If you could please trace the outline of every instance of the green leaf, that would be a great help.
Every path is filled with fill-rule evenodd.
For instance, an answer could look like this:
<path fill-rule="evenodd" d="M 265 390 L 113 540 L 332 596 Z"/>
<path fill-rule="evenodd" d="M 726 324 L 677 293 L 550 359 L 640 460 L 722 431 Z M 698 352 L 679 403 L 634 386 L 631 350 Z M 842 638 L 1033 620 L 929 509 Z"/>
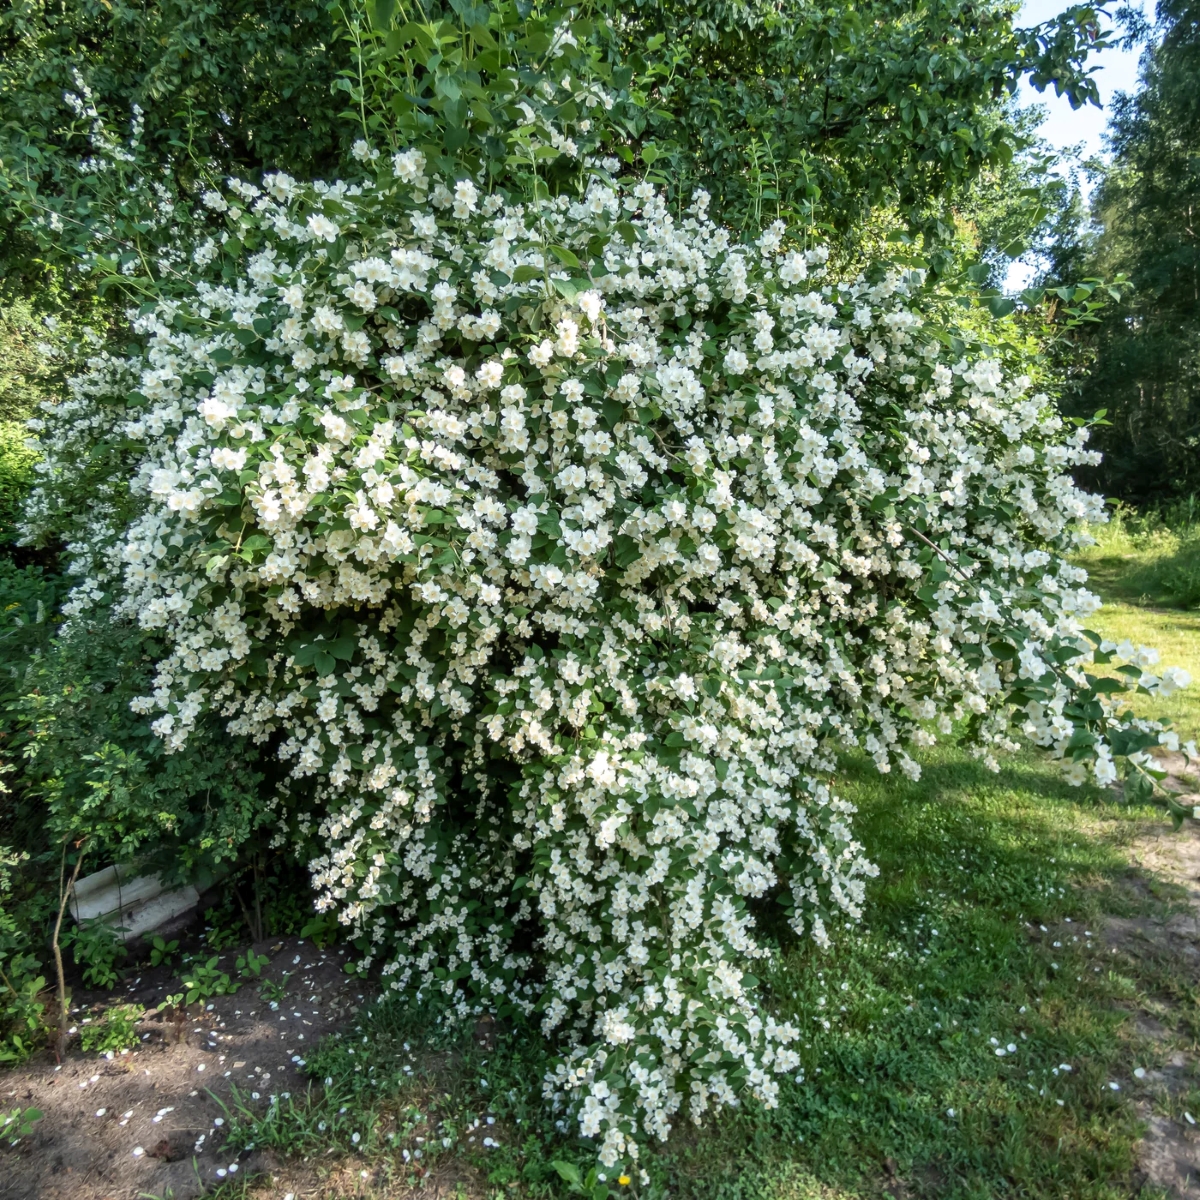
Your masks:
<path fill-rule="evenodd" d="M 516 268 L 513 274 L 513 281 L 517 283 L 527 282 L 533 279 L 542 277 L 543 273 L 542 269 L 529 265 L 523 265 Z"/>
<path fill-rule="evenodd" d="M 397 0 L 368 0 L 367 8 L 368 20 L 373 28 L 380 31 L 385 31 L 390 29 L 397 5 Z"/>
<path fill-rule="evenodd" d="M 577 1166 L 571 1163 L 560 1161 L 553 1161 L 552 1165 L 554 1169 L 564 1181 L 577 1186 L 582 1186 L 582 1176 Z"/>
<path fill-rule="evenodd" d="M 562 263 L 569 267 L 578 268 L 581 266 L 580 261 L 572 251 L 563 246 L 551 244 L 546 247 L 549 252 Z"/>
<path fill-rule="evenodd" d="M 623 569 L 629 566 L 641 556 L 641 549 L 637 540 L 627 535 L 618 534 L 614 540 L 614 559 L 618 567 Z"/>
<path fill-rule="evenodd" d="M 552 283 L 556 291 L 566 299 L 573 302 L 579 295 L 589 287 L 589 281 L 574 278 L 564 279 L 553 279 Z"/>
<path fill-rule="evenodd" d="M 347 661 L 351 660 L 357 647 L 357 638 L 344 636 L 332 641 L 323 644 L 324 650 L 335 659 Z"/>

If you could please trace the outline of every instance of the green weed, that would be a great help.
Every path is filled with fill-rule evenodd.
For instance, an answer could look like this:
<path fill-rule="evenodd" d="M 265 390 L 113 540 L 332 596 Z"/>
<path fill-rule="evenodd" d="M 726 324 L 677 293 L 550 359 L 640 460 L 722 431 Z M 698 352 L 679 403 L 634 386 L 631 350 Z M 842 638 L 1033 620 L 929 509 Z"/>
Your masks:
<path fill-rule="evenodd" d="M 10 1145 L 16 1145 L 19 1140 L 29 1136 L 33 1127 L 43 1116 L 42 1111 L 35 1108 L 22 1109 L 18 1107 L 5 1113 L 0 1113 L 0 1139 L 8 1139 Z"/>
<path fill-rule="evenodd" d="M 259 987 L 259 992 L 263 999 L 270 1004 L 277 1005 L 283 998 L 286 993 L 288 981 L 290 977 L 289 973 L 283 972 L 279 981 L 264 980 Z"/>
<path fill-rule="evenodd" d="M 119 1005 L 107 1010 L 101 1018 L 80 1026 L 81 1047 L 85 1052 L 114 1053 L 137 1046 L 139 1039 L 137 1025 L 140 1019 L 141 1009 L 134 1005 Z"/>
<path fill-rule="evenodd" d="M 152 940 L 149 959 L 151 967 L 170 963 L 177 954 L 179 947 L 179 940 L 165 941 L 160 935 L 155 935 Z"/>
<path fill-rule="evenodd" d="M 244 980 L 248 980 L 260 978 L 262 970 L 270 961 L 268 955 L 258 955 L 252 950 L 246 950 L 245 954 L 239 955 L 235 961 L 235 968 Z"/>
<path fill-rule="evenodd" d="M 120 972 L 116 963 L 127 955 L 127 949 L 117 930 L 102 920 L 95 920 L 82 923 L 66 930 L 62 939 L 64 946 L 71 947 L 75 964 L 82 968 L 82 978 L 85 985 L 103 989 L 111 989 L 120 980 Z"/>
<path fill-rule="evenodd" d="M 214 955 L 205 962 L 193 963 L 181 977 L 181 982 L 185 989 L 185 1005 L 189 1006 L 198 1002 L 204 1002 L 218 996 L 235 994 L 241 985 L 241 981 L 235 980 L 226 972 L 221 971 L 219 967 L 219 956 Z"/>

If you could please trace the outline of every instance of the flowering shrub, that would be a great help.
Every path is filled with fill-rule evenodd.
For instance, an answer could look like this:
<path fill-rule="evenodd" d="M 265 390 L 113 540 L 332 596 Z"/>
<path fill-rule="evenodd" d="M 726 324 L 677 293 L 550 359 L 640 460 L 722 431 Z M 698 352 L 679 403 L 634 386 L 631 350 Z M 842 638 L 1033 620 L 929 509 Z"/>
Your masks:
<path fill-rule="evenodd" d="M 1086 437 L 983 344 L 965 352 L 920 272 L 885 268 L 847 281 L 830 276 L 823 247 L 796 248 L 779 224 L 748 245 L 707 219 L 705 195 L 677 213 L 647 184 L 620 187 L 599 171 L 581 195 L 515 203 L 429 171 L 421 153 L 405 151 L 364 184 L 301 185 L 281 173 L 204 197 L 226 231 L 194 248 L 192 284 L 136 314 L 137 353 L 97 356 L 40 422 L 43 481 L 32 503 L 31 530 L 65 530 L 78 578 L 68 612 L 109 602 L 167 645 L 151 693 L 134 702 L 169 748 L 181 748 L 203 712 L 273 749 L 289 773 L 274 800 L 282 838 L 312 846 L 318 909 L 336 912 L 392 988 L 443 993 L 461 1016 L 487 1009 L 535 1011 L 563 1051 L 546 1093 L 572 1110 L 608 1165 L 633 1161 L 643 1140 L 749 1095 L 772 1105 L 780 1077 L 798 1070 L 797 1028 L 761 1010 L 752 964 L 769 953 L 759 923 L 780 904 L 792 930 L 825 946 L 839 926 L 859 921 L 870 866 L 830 778 L 840 748 L 860 745 L 882 771 L 920 772 L 911 752 L 958 725 L 989 764 L 1022 733 L 1064 760 L 1073 778 L 1113 779 L 1114 757 L 1143 756 L 1160 729 L 1120 717 L 1122 683 L 1087 673 L 1115 650 L 1080 629 L 1098 602 L 1066 559 L 1075 520 L 1102 518 L 1100 501 L 1075 489 L 1067 471 L 1090 458 Z M 1165 692 L 1187 681 L 1180 671 L 1150 675 L 1151 652 L 1124 647 L 1133 684 Z"/>

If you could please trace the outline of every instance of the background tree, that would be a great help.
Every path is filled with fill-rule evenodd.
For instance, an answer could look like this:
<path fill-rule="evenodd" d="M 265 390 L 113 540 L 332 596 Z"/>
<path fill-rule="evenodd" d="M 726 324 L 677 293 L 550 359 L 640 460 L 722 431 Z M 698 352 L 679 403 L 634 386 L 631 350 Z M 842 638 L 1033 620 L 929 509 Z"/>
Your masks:
<path fill-rule="evenodd" d="M 629 47 L 652 46 L 663 39 L 672 71 L 654 90 L 659 106 L 648 113 L 647 127 L 675 145 L 684 176 L 703 179 L 720 211 L 744 226 L 780 207 L 812 213 L 844 237 L 879 207 L 896 209 L 907 227 L 938 243 L 953 237 L 953 209 L 986 172 L 1002 169 L 1025 144 L 1027 131 L 1007 103 L 1025 77 L 1039 90 L 1052 85 L 1076 107 L 1099 99 L 1085 62 L 1090 51 L 1105 44 L 1100 8 L 1080 4 L 1035 29 L 1014 28 L 1015 5 L 1008 2 L 877 0 L 867 4 L 674 2 L 670 0 L 637 0 L 629 24 Z"/>
<path fill-rule="evenodd" d="M 1080 416 L 1104 408 L 1112 425 L 1097 431 L 1096 441 L 1106 456 L 1092 477 L 1107 493 L 1139 504 L 1192 493 L 1200 486 L 1200 193 L 1200 6 L 1195 0 L 1162 0 L 1157 9 L 1156 41 L 1143 53 L 1140 91 L 1116 98 L 1109 134 L 1113 162 L 1102 171 L 1088 222 L 1067 221 L 1057 243 L 1050 273 L 1062 279 L 1085 262 L 1088 274 L 1130 276 L 1134 289 L 1087 336 L 1096 361 L 1069 404 Z"/>
<path fill-rule="evenodd" d="M 409 6 L 386 0 L 325 4 L 208 0 L 201 4 L 26 0 L 0 13 L 0 260 L 9 291 L 44 290 L 48 272 L 63 270 L 59 247 L 78 253 L 95 239 L 96 208 L 121 210 L 121 191 L 96 170 L 98 129 L 136 132 L 125 150 L 138 172 L 172 190 L 190 194 L 232 172 L 252 176 L 285 162 L 300 176 L 330 175 L 346 167 L 354 142 L 366 132 L 386 141 L 388 131 L 470 160 L 472 149 L 502 161 L 509 149 L 494 135 L 496 81 L 512 70 L 505 44 L 520 33 L 514 26 L 545 20 L 533 3 L 493 9 L 464 0 Z M 630 161 L 660 162 L 661 182 L 685 190 L 700 182 L 713 193 L 715 212 L 739 226 L 786 209 L 846 234 L 876 209 L 896 209 L 907 226 L 928 236 L 950 237 L 953 225 L 949 211 L 982 173 L 1012 160 L 1023 134 L 1004 108 L 1023 77 L 1040 89 L 1052 85 L 1076 105 L 1097 100 L 1096 88 L 1084 63 L 1090 50 L 1105 43 L 1099 8 L 1084 4 L 1028 31 L 1015 28 L 1011 0 L 869 0 L 866 4 L 731 4 L 639 0 L 631 10 L 599 4 L 588 22 L 598 54 L 612 65 L 613 135 Z M 123 210 L 107 214 L 136 225 L 143 216 L 125 196 Z M 55 237 L 42 237 L 42 224 L 53 209 Z M 546 57 L 557 64 L 562 49 L 546 38 Z"/>

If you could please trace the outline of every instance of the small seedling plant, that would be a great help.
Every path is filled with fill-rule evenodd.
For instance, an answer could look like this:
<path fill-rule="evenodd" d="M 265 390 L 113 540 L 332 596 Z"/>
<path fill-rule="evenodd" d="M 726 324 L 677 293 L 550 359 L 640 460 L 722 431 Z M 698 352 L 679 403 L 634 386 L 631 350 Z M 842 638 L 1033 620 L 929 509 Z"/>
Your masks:
<path fill-rule="evenodd" d="M 285 996 L 290 974 L 284 971 L 279 980 L 265 980 L 260 984 L 259 991 L 261 997 L 273 1007 L 277 1006 Z"/>
<path fill-rule="evenodd" d="M 214 955 L 203 963 L 193 963 L 187 972 L 181 977 L 181 982 L 185 989 L 185 1007 L 200 1002 L 205 1002 L 217 996 L 232 995 L 241 987 L 241 981 L 233 979 L 228 973 L 221 970 L 219 966 L 219 956 Z"/>
<path fill-rule="evenodd" d="M 82 1049 L 86 1052 L 117 1053 L 135 1046 L 139 1040 L 137 1027 L 142 1010 L 136 1005 L 119 1005 L 110 1009 L 98 1020 L 82 1026 L 80 1035 Z"/>
<path fill-rule="evenodd" d="M 220 956 L 213 956 L 203 963 L 193 963 L 181 980 L 186 990 L 186 1005 L 207 1001 L 217 996 L 231 995 L 237 992 L 245 981 L 259 978 L 269 959 L 266 955 L 258 955 L 252 949 L 235 959 L 235 969 L 241 978 L 235 978 L 219 968 Z"/>
<path fill-rule="evenodd" d="M 249 950 L 243 955 L 239 955 L 235 962 L 235 968 L 244 980 L 258 979 L 261 975 L 263 968 L 269 964 L 269 957 L 265 955 L 256 955 L 253 950 Z"/>
<path fill-rule="evenodd" d="M 34 1125 L 41 1120 L 44 1114 L 37 1108 L 30 1108 L 22 1109 L 18 1107 L 6 1113 L 0 1114 L 0 1138 L 7 1138 L 10 1145 L 15 1145 L 22 1139 L 29 1136 Z"/>
<path fill-rule="evenodd" d="M 176 956 L 179 949 L 179 940 L 166 941 L 163 937 L 157 935 L 152 938 L 149 960 L 152 967 L 171 963 Z"/>
<path fill-rule="evenodd" d="M 183 1002 L 184 998 L 184 993 L 170 994 L 157 1006 L 157 1011 L 161 1013 L 170 1008 L 174 1029 L 174 1040 L 177 1044 L 182 1040 L 184 1023 L 186 1019 L 186 1008 Z"/>

